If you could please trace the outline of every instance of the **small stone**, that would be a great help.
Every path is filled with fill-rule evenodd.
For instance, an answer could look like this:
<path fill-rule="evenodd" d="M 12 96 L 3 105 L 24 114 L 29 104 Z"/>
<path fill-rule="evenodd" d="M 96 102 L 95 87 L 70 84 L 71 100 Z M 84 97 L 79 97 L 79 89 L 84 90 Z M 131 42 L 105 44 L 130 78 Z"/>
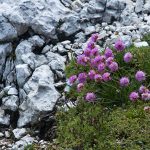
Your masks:
<path fill-rule="evenodd" d="M 85 35 L 87 35 L 91 34 L 95 32 L 95 27 L 94 26 L 90 26 L 86 28 L 85 31 Z"/>
<path fill-rule="evenodd" d="M 72 60 L 72 53 L 70 52 L 68 52 L 68 55 L 69 61 Z"/>
<path fill-rule="evenodd" d="M 143 11 L 144 0 L 136 0 L 136 3 L 135 12 L 138 13 Z"/>
<path fill-rule="evenodd" d="M 106 26 L 104 29 L 108 31 L 109 30 L 110 30 L 109 26 Z"/>
<path fill-rule="evenodd" d="M 1 131 L 0 134 L 0 138 L 4 136 L 4 135 Z"/>
<path fill-rule="evenodd" d="M 66 45 L 72 44 L 71 43 L 71 41 L 67 40 L 60 43 L 65 46 Z"/>
<path fill-rule="evenodd" d="M 20 128 L 22 129 L 17 128 L 12 131 L 16 139 L 19 139 L 27 133 L 25 132 L 27 132 L 25 128 Z"/>
<path fill-rule="evenodd" d="M 43 48 L 42 53 L 42 54 L 46 53 L 52 48 L 48 45 L 47 45 Z"/>
<path fill-rule="evenodd" d="M 65 48 L 69 50 L 71 49 L 71 45 L 65 45 Z"/>
<path fill-rule="evenodd" d="M 32 73 L 28 65 L 26 64 L 20 64 L 16 66 L 17 81 L 19 86 L 19 87 L 23 87 L 23 86 L 27 80 L 27 79 L 31 74 Z"/>
<path fill-rule="evenodd" d="M 105 22 L 103 22 L 102 25 L 102 27 L 106 27 L 108 24 Z"/>
<path fill-rule="evenodd" d="M 55 87 L 57 88 L 64 87 L 65 83 L 64 83 L 60 81 L 60 82 L 54 84 Z"/>
<path fill-rule="evenodd" d="M 10 123 L 10 115 L 6 114 L 8 115 L 5 115 L 4 110 L 1 109 L 1 106 L 0 108 L 0 124 L 5 125 L 9 125 Z"/>
<path fill-rule="evenodd" d="M 2 99 L 2 109 L 7 110 L 8 109 L 9 110 L 16 111 L 18 107 L 19 103 L 19 99 L 18 96 L 12 95 L 11 96 L 5 97 Z"/>
<path fill-rule="evenodd" d="M 122 35 L 121 38 L 125 45 L 127 47 L 131 46 L 132 42 L 131 36 L 127 35 Z"/>
<path fill-rule="evenodd" d="M 107 35 L 106 31 L 104 30 L 100 32 L 100 38 L 105 38 Z"/>
<path fill-rule="evenodd" d="M 55 52 L 53 53 L 57 52 L 58 49 L 57 45 L 53 47 L 50 51 L 51 52 Z"/>
<path fill-rule="evenodd" d="M 7 146 L 11 148 L 12 146 L 12 144 L 8 144 Z"/>
<path fill-rule="evenodd" d="M 149 46 L 147 42 L 145 41 L 141 42 L 134 42 L 134 46 L 137 47 L 144 47 Z"/>
<path fill-rule="evenodd" d="M 58 52 L 58 53 L 63 54 L 68 52 L 68 50 L 64 48 L 65 47 L 61 44 L 57 44 Z"/>
<path fill-rule="evenodd" d="M 7 148 L 4 146 L 3 145 L 2 150 L 5 150 Z"/>
<path fill-rule="evenodd" d="M 8 138 L 10 137 L 10 132 L 9 131 L 5 131 L 5 137 Z"/>
<path fill-rule="evenodd" d="M 14 87 L 13 87 L 9 89 L 8 94 L 9 95 L 17 95 L 18 93 L 17 89 Z"/>
<path fill-rule="evenodd" d="M 114 32 L 116 29 L 116 27 L 112 25 L 109 26 L 110 30 L 110 31 Z"/>

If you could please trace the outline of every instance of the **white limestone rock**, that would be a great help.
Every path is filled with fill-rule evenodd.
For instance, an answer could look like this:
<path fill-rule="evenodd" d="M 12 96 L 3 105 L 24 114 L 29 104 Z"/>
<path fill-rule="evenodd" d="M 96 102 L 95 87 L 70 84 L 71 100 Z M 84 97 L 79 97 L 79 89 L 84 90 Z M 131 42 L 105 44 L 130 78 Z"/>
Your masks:
<path fill-rule="evenodd" d="M 34 138 L 29 135 L 27 135 L 25 136 L 18 141 L 12 145 L 12 150 L 24 150 L 25 146 L 30 145 L 34 142 Z"/>
<path fill-rule="evenodd" d="M 13 25 L 7 21 L 7 19 L 0 14 L 0 42 L 10 41 L 16 38 L 17 38 L 17 32 Z"/>
<path fill-rule="evenodd" d="M 46 56 L 48 60 L 49 63 L 49 67 L 50 66 L 52 70 L 57 71 L 55 70 L 64 71 L 65 67 L 65 65 L 66 59 L 58 54 L 52 52 L 48 52 L 47 54 L 46 52 Z"/>
<path fill-rule="evenodd" d="M 14 95 L 6 97 L 5 96 L 2 100 L 2 109 L 6 110 L 7 108 L 7 110 L 16 111 L 18 109 L 19 101 L 18 97 Z"/>
<path fill-rule="evenodd" d="M 144 4 L 144 0 L 136 0 L 135 12 L 138 13 L 143 11 Z"/>
<path fill-rule="evenodd" d="M 28 131 L 24 128 L 17 128 L 12 131 L 14 135 L 15 138 L 18 139 L 19 139 L 24 136 L 27 132 Z"/>
<path fill-rule="evenodd" d="M 3 73 L 3 68 L 4 68 L 6 64 L 5 65 L 6 59 L 6 57 L 10 55 L 12 51 L 12 44 L 11 43 L 7 43 L 5 44 L 0 44 L 0 77 L 2 77 Z"/>
<path fill-rule="evenodd" d="M 141 41 L 143 42 L 134 42 L 134 46 L 137 47 L 144 47 L 149 46 L 147 42 L 145 41 Z"/>
<path fill-rule="evenodd" d="M 19 86 L 19 87 L 23 87 L 23 86 L 27 80 L 29 76 L 30 76 L 32 72 L 31 71 L 27 64 L 18 64 L 20 65 L 16 65 L 16 70 L 17 82 Z"/>
<path fill-rule="evenodd" d="M 48 65 L 43 65 L 37 68 L 36 68 L 31 77 L 28 81 L 24 86 L 24 88 L 23 88 L 26 94 L 26 100 L 25 98 L 20 106 L 20 117 L 18 121 L 18 127 L 21 127 L 29 123 L 36 123 L 34 122 L 38 121 L 38 117 L 40 117 L 40 115 L 53 110 L 54 107 L 60 95 L 57 91 L 54 86 L 54 81 L 53 74 Z"/>
<path fill-rule="evenodd" d="M 10 123 L 10 115 L 4 113 L 4 111 L 0 106 L 0 125 L 4 125 L 8 126 Z"/>

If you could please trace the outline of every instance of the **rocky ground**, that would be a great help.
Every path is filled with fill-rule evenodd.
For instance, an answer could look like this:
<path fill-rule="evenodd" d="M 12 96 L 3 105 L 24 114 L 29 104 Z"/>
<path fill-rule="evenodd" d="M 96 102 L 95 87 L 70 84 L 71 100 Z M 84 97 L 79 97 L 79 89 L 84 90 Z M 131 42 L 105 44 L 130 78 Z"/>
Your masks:
<path fill-rule="evenodd" d="M 37 143 L 45 149 L 47 143 L 40 139 L 49 140 L 54 138 L 55 122 L 54 114 L 56 110 L 58 102 L 65 101 L 65 95 L 63 91 L 65 84 L 65 73 L 64 75 L 65 66 L 71 58 L 71 53 L 73 52 L 77 54 L 81 53 L 87 39 L 93 33 L 99 33 L 101 38 L 99 44 L 102 50 L 109 44 L 113 44 L 120 36 L 127 46 L 134 45 L 137 47 L 146 46 L 149 44 L 141 40 L 144 34 L 150 33 L 150 0 L 95 0 L 14 0 L 0 0 L 0 127 L 0 149 L 21 150 L 28 144 Z"/>

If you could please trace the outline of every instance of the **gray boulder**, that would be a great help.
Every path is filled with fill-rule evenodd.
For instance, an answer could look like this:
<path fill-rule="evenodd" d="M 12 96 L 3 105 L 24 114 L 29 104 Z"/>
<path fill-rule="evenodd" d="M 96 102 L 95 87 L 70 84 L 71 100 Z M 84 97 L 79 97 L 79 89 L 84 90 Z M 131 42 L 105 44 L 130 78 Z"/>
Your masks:
<path fill-rule="evenodd" d="M 60 95 L 56 90 L 53 83 L 54 83 L 53 74 L 49 67 L 50 66 L 44 65 L 41 66 L 35 69 L 32 76 L 24 86 L 24 88 L 23 88 L 26 94 L 26 98 L 22 103 L 20 106 L 20 117 L 18 121 L 18 127 L 21 127 L 29 123 L 35 123 L 41 115 L 53 110 L 54 107 Z"/>

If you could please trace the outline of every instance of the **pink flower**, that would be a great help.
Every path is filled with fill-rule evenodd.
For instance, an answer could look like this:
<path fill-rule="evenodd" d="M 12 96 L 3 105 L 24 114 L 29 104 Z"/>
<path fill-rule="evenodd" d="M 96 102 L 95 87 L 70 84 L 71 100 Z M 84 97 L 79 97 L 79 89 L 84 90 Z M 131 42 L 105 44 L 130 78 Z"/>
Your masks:
<path fill-rule="evenodd" d="M 129 84 L 129 78 L 127 77 L 122 77 L 120 80 L 120 85 L 123 86 L 128 86 Z"/>
<path fill-rule="evenodd" d="M 97 62 L 96 64 L 95 59 L 91 59 L 90 64 L 91 67 L 96 67 L 97 66 Z"/>
<path fill-rule="evenodd" d="M 142 85 L 141 87 L 140 85 L 139 92 L 140 94 L 149 92 L 149 90 L 147 89 L 148 88 Z"/>
<path fill-rule="evenodd" d="M 79 83 L 84 83 L 85 82 L 87 78 L 87 74 L 85 73 L 81 73 L 78 75 L 78 79 Z"/>
<path fill-rule="evenodd" d="M 145 74 L 143 71 L 137 71 L 136 75 L 135 76 L 136 80 L 141 81 L 145 80 L 146 79 Z"/>
<path fill-rule="evenodd" d="M 106 58 L 104 55 L 101 55 L 100 58 L 101 58 L 101 62 L 104 62 Z"/>
<path fill-rule="evenodd" d="M 86 100 L 91 102 L 95 101 L 96 97 L 96 96 L 92 91 L 91 93 L 87 93 L 85 98 Z"/>
<path fill-rule="evenodd" d="M 89 41 L 87 45 L 87 48 L 91 49 L 90 50 L 94 48 L 95 46 L 94 42 L 93 41 Z"/>
<path fill-rule="evenodd" d="M 139 98 L 139 94 L 137 92 L 133 92 L 129 95 L 129 99 L 134 102 L 135 100 L 136 102 Z"/>
<path fill-rule="evenodd" d="M 144 109 L 144 111 L 149 112 L 150 112 L 150 106 L 145 106 Z"/>
<path fill-rule="evenodd" d="M 91 50 L 87 48 L 84 50 L 84 55 L 88 57 L 91 55 Z"/>
<path fill-rule="evenodd" d="M 106 82 L 111 80 L 111 77 L 109 72 L 107 72 L 102 75 L 102 79 Z"/>
<path fill-rule="evenodd" d="M 108 66 L 112 73 L 113 72 L 114 72 L 118 70 L 118 63 L 114 62 L 113 62 Z"/>
<path fill-rule="evenodd" d="M 125 49 L 125 45 L 122 40 L 121 41 L 120 39 L 116 41 L 115 44 L 115 49 L 118 51 L 123 51 Z"/>
<path fill-rule="evenodd" d="M 98 47 L 97 49 L 96 47 L 92 49 L 91 52 L 91 56 L 97 56 L 99 53 Z"/>
<path fill-rule="evenodd" d="M 150 100 L 150 93 L 142 93 L 141 96 L 142 100 Z"/>
<path fill-rule="evenodd" d="M 102 80 L 102 76 L 100 74 L 96 74 L 94 77 L 95 81 L 97 82 L 101 82 Z"/>
<path fill-rule="evenodd" d="M 98 71 L 101 72 L 105 70 L 105 64 L 104 63 L 100 63 L 98 66 Z"/>
<path fill-rule="evenodd" d="M 102 59 L 100 55 L 99 55 L 95 57 L 94 60 L 95 65 L 98 65 L 101 61 L 102 63 Z"/>
<path fill-rule="evenodd" d="M 106 59 L 106 65 L 109 66 L 114 60 L 114 58 L 112 57 L 110 57 Z"/>
<path fill-rule="evenodd" d="M 97 33 L 93 34 L 92 35 L 90 40 L 92 40 L 90 41 L 96 42 L 99 37 L 99 34 Z"/>
<path fill-rule="evenodd" d="M 80 92 L 82 92 L 80 91 L 84 88 L 84 84 L 83 83 L 79 83 L 77 86 L 77 91 Z"/>
<path fill-rule="evenodd" d="M 107 48 L 106 47 L 105 54 L 106 58 L 113 57 L 114 57 L 113 52 L 111 49 Z"/>
<path fill-rule="evenodd" d="M 83 53 L 81 56 L 80 54 L 77 58 L 77 63 L 81 65 L 86 66 L 87 64 L 90 60 L 90 58 L 85 56 Z"/>
<path fill-rule="evenodd" d="M 72 84 L 77 80 L 77 76 L 76 75 L 72 75 L 69 79 L 69 83 Z"/>
<path fill-rule="evenodd" d="M 131 61 L 133 57 L 131 53 L 129 52 L 127 52 L 124 56 L 124 61 L 127 63 Z"/>
<path fill-rule="evenodd" d="M 96 74 L 94 70 L 90 70 L 90 73 L 89 71 L 88 75 L 91 80 L 94 79 L 95 74 Z"/>

